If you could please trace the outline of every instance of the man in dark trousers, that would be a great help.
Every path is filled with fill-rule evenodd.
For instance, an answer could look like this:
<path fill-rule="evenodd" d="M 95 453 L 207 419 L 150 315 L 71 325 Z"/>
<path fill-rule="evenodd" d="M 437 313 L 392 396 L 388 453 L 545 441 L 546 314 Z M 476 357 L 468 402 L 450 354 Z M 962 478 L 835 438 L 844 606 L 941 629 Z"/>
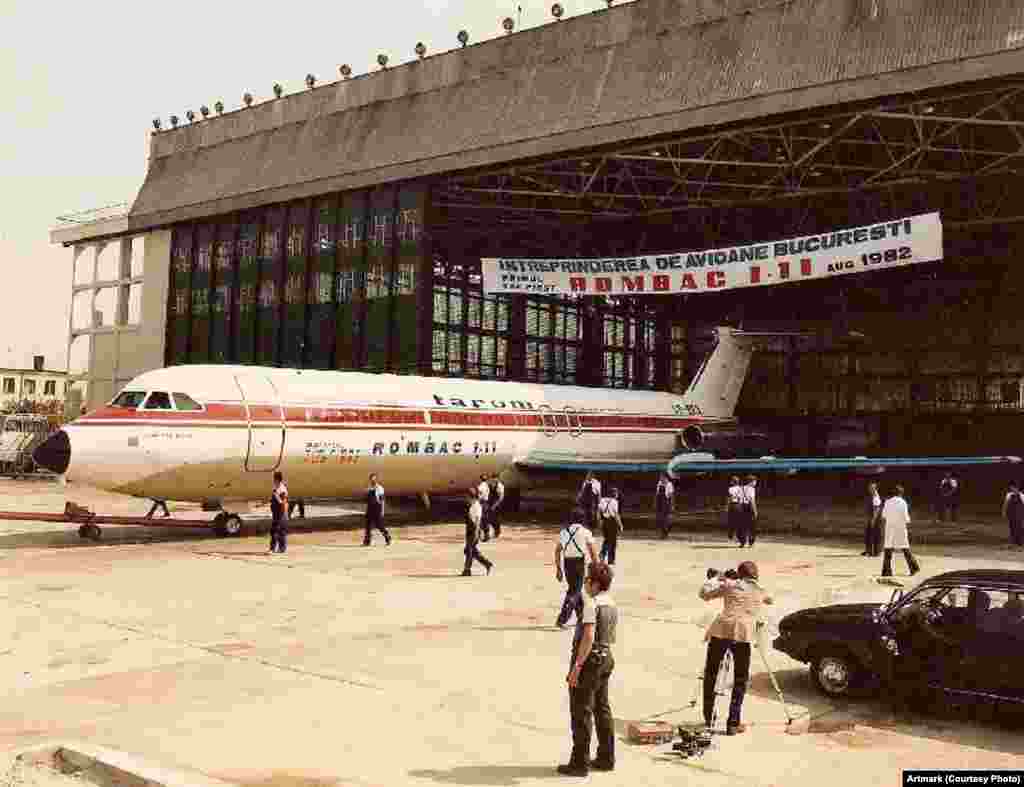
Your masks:
<path fill-rule="evenodd" d="M 868 486 L 866 502 L 865 549 L 861 556 L 878 557 L 881 553 L 881 541 L 882 537 L 880 519 L 882 503 L 877 484 L 871 481 Z"/>
<path fill-rule="evenodd" d="M 592 563 L 586 582 L 586 591 L 573 640 L 569 673 L 567 677 L 573 745 L 569 763 L 558 766 L 557 771 L 562 775 L 586 777 L 590 770 L 611 771 L 615 769 L 615 746 L 614 723 L 608 695 L 609 680 L 615 665 L 611 647 L 616 641 L 618 611 L 609 591 L 614 571 L 605 563 Z M 596 757 L 590 760 L 591 731 L 596 727 L 598 742 Z"/>
<path fill-rule="evenodd" d="M 586 527 L 592 531 L 598 527 L 599 523 L 597 519 L 597 506 L 601 496 L 601 485 L 592 472 L 588 472 L 577 496 L 577 502 L 582 508 L 585 518 L 584 523 Z"/>
<path fill-rule="evenodd" d="M 600 559 L 607 562 L 611 566 L 615 565 L 617 550 L 617 540 L 623 529 L 620 513 L 620 494 L 618 488 L 612 488 L 608 497 L 604 497 L 599 501 L 598 510 L 599 517 L 602 525 L 603 539 L 599 555 Z"/>
<path fill-rule="evenodd" d="M 283 474 L 278 471 L 273 474 L 274 485 L 272 490 L 271 503 L 272 523 L 271 528 L 269 553 L 285 553 L 287 548 L 288 500 L 288 491 L 283 479 Z"/>
<path fill-rule="evenodd" d="M 938 521 L 945 521 L 948 515 L 950 522 L 956 523 L 959 504 L 959 482 L 950 472 L 946 472 L 938 487 Z"/>
<path fill-rule="evenodd" d="M 903 553 L 911 577 L 919 572 L 920 567 L 910 550 L 908 528 L 910 522 L 909 507 L 904 497 L 904 488 L 897 484 L 894 488 L 894 494 L 883 503 L 880 519 L 883 530 L 883 559 L 882 576 L 892 576 L 892 557 L 894 549 L 900 549 Z"/>
<path fill-rule="evenodd" d="M 662 539 L 667 539 L 672 526 L 671 518 L 674 502 L 674 485 L 667 475 L 663 473 L 660 477 L 656 490 L 655 507 L 657 526 L 661 533 Z"/>
<path fill-rule="evenodd" d="M 365 532 L 363 546 L 370 546 L 372 542 L 372 530 L 377 529 L 382 533 L 385 539 L 386 545 L 390 546 L 392 538 L 384 526 L 382 519 L 384 503 L 384 489 L 379 482 L 376 474 L 370 474 L 369 479 L 369 484 L 366 497 L 367 502 Z"/>
<path fill-rule="evenodd" d="M 560 532 L 554 555 L 557 582 L 561 583 L 565 579 L 567 583 L 567 590 L 555 625 L 560 628 L 564 626 L 575 612 L 578 618 L 582 599 L 581 595 L 586 558 L 589 557 L 592 562 L 598 562 L 592 532 L 584 525 L 585 513 L 579 506 L 572 510 L 568 525 L 564 526 Z"/>
<path fill-rule="evenodd" d="M 485 568 L 488 575 L 490 574 L 494 564 L 479 552 L 478 544 L 480 539 L 480 528 L 483 516 L 482 508 L 479 498 L 479 491 L 475 488 L 471 488 L 468 492 L 468 503 L 466 516 L 465 545 L 464 549 L 465 561 L 462 576 L 472 576 L 471 566 L 474 560 L 480 562 Z"/>
<path fill-rule="evenodd" d="M 482 511 L 480 525 L 481 541 L 486 542 L 490 540 L 490 507 L 489 503 L 490 491 L 490 487 L 488 483 L 486 474 L 482 474 L 477 488 L 477 499 L 480 505 Z"/>
<path fill-rule="evenodd" d="M 1002 507 L 1002 513 L 1008 522 L 1011 546 L 1024 547 L 1024 496 L 1021 492 L 1017 482 L 1011 482 Z"/>
<path fill-rule="evenodd" d="M 748 546 L 753 547 L 756 539 L 758 513 L 756 499 L 756 480 L 753 475 L 748 475 L 745 482 L 740 488 L 740 501 L 737 513 L 737 536 L 741 548 Z"/>
<path fill-rule="evenodd" d="M 164 516 L 165 518 L 170 517 L 170 514 L 166 504 L 166 501 L 162 499 L 153 499 L 153 503 L 145 518 L 153 518 L 156 512 L 159 508 L 163 508 Z"/>
<path fill-rule="evenodd" d="M 500 536 L 501 528 L 500 518 L 501 514 L 501 507 L 505 498 L 505 487 L 498 474 L 496 473 L 492 475 L 490 484 L 489 505 L 489 514 L 495 540 Z"/>

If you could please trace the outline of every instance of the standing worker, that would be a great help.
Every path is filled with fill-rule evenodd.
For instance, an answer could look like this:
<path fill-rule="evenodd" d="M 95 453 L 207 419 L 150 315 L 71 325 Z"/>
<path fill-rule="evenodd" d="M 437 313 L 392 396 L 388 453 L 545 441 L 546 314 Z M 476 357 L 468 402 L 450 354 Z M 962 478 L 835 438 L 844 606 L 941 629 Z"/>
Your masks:
<path fill-rule="evenodd" d="M 598 505 L 598 512 L 602 527 L 603 535 L 603 540 L 599 556 L 602 561 L 606 561 L 610 566 L 614 566 L 616 560 L 617 544 L 618 537 L 623 531 L 623 527 L 620 512 L 620 494 L 618 488 L 612 488 L 608 497 L 601 498 Z"/>
<path fill-rule="evenodd" d="M 577 502 L 583 508 L 586 526 L 593 531 L 599 524 L 597 518 L 597 506 L 601 496 L 601 485 L 592 472 L 588 472 L 577 496 Z"/>
<path fill-rule="evenodd" d="M 561 529 L 554 555 L 557 581 L 561 583 L 564 578 L 567 583 L 567 590 L 555 624 L 559 628 L 564 627 L 574 612 L 579 616 L 579 610 L 582 603 L 581 593 L 583 582 L 586 557 L 589 556 L 592 562 L 598 562 L 592 533 L 584 524 L 585 513 L 581 508 L 577 507 L 572 510 L 569 523 Z"/>
<path fill-rule="evenodd" d="M 384 526 L 382 519 L 385 495 L 383 486 L 378 481 L 377 474 L 370 474 L 366 499 L 367 505 L 365 530 L 363 546 L 370 546 L 372 542 L 372 530 L 377 529 L 382 533 L 385 539 L 386 545 L 390 546 L 391 542 L 390 534 Z"/>
<path fill-rule="evenodd" d="M 706 602 L 721 597 L 724 602 L 723 611 L 717 616 L 706 633 L 707 651 L 703 680 L 703 713 L 706 727 L 712 727 L 716 683 L 720 666 L 726 652 L 731 650 L 734 667 L 734 677 L 727 721 L 726 734 L 733 735 L 744 732 L 746 728 L 741 721 L 741 711 L 749 675 L 751 644 L 755 639 L 762 604 L 771 604 L 774 600 L 758 585 L 758 568 L 752 561 L 744 561 L 737 568 L 738 579 L 729 579 L 709 571 L 709 577 L 699 591 L 699 597 Z"/>
<path fill-rule="evenodd" d="M 739 509 L 742 497 L 741 490 L 741 483 L 738 476 L 731 476 L 727 493 L 727 512 L 728 540 L 732 540 L 735 538 L 739 528 Z"/>
<path fill-rule="evenodd" d="M 489 499 L 490 509 L 490 518 L 493 529 L 494 538 L 497 539 L 500 535 L 501 528 L 500 517 L 501 512 L 500 508 L 505 498 L 505 487 L 498 474 L 494 473 L 491 478 Z"/>
<path fill-rule="evenodd" d="M 477 498 L 482 510 L 480 526 L 482 533 L 481 541 L 486 542 L 489 540 L 489 527 L 490 523 L 489 502 L 490 488 L 487 482 L 487 476 L 482 473 L 477 489 Z"/>
<path fill-rule="evenodd" d="M 271 508 L 272 518 L 269 553 L 276 553 L 285 554 L 287 546 L 288 498 L 288 491 L 281 472 L 277 471 L 273 475 L 274 484 L 271 499 Z"/>
<path fill-rule="evenodd" d="M 880 520 L 882 505 L 882 501 L 878 491 L 878 484 L 872 481 L 868 486 L 866 503 L 865 550 L 861 556 L 877 557 L 881 550 L 881 529 Z"/>
<path fill-rule="evenodd" d="M 164 514 L 162 515 L 166 518 L 171 516 L 166 504 L 166 500 L 154 498 L 150 509 L 145 518 L 149 519 L 153 517 L 158 509 L 162 507 Z"/>
<path fill-rule="evenodd" d="M 656 523 L 662 535 L 662 539 L 667 539 L 671 528 L 671 516 L 674 505 L 674 485 L 666 473 L 662 473 L 657 484 L 655 501 Z"/>
<path fill-rule="evenodd" d="M 881 513 L 881 524 L 884 530 L 884 552 L 882 572 L 881 576 L 892 576 L 892 556 L 894 549 L 902 549 L 911 577 L 919 572 L 920 568 L 910 550 L 907 526 L 910 522 L 909 507 L 903 496 L 905 491 L 901 485 L 895 485 L 893 496 L 887 499 L 883 505 Z"/>
<path fill-rule="evenodd" d="M 1024 498 L 1016 482 L 1011 482 L 1002 507 L 1002 513 L 1008 522 L 1011 546 L 1024 547 Z"/>
<path fill-rule="evenodd" d="M 609 679 L 616 665 L 610 648 L 616 641 L 618 614 L 615 603 L 609 592 L 614 570 L 604 563 L 592 563 L 586 583 L 586 594 L 574 634 L 569 673 L 567 677 L 573 745 L 569 763 L 557 767 L 559 774 L 586 777 L 591 768 L 602 771 L 613 771 L 615 766 L 615 747 L 614 724 L 608 696 Z M 590 760 L 590 744 L 594 725 L 596 728 L 598 744 L 595 760 Z"/>
<path fill-rule="evenodd" d="M 946 472 L 939 484 L 938 491 L 938 518 L 940 522 L 945 521 L 948 514 L 951 523 L 956 523 L 959 504 L 959 483 L 951 472 Z"/>
<path fill-rule="evenodd" d="M 480 528 L 483 517 L 483 512 L 479 497 L 478 489 L 470 488 L 468 492 L 468 505 L 466 517 L 465 540 L 464 554 L 465 560 L 462 576 L 472 576 L 471 568 L 473 560 L 480 562 L 485 568 L 488 575 L 490 574 L 494 564 L 480 553 L 478 548 Z"/>
<path fill-rule="evenodd" d="M 756 499 L 756 478 L 752 475 L 747 475 L 745 484 L 740 487 L 740 499 L 737 511 L 737 535 L 741 549 L 747 545 L 753 548 L 756 538 L 756 525 L 758 514 Z"/>

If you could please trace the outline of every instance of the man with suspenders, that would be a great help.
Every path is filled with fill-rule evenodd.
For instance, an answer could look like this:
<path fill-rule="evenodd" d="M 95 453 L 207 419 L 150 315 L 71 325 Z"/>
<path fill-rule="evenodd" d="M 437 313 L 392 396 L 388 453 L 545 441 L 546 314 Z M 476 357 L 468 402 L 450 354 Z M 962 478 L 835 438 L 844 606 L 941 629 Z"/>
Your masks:
<path fill-rule="evenodd" d="M 560 532 L 554 555 L 557 581 L 562 582 L 564 577 L 568 586 L 555 626 L 564 627 L 574 612 L 578 617 L 583 601 L 581 596 L 587 556 L 593 562 L 597 562 L 598 558 L 592 533 L 584 524 L 586 515 L 583 509 L 577 507 L 573 509 L 568 523 Z"/>

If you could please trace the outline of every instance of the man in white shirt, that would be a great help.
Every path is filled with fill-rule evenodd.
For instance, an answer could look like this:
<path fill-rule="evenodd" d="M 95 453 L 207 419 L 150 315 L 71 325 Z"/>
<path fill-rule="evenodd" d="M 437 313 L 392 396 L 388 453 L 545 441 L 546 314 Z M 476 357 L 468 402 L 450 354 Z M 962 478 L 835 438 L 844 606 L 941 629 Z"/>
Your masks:
<path fill-rule="evenodd" d="M 617 540 L 623 529 L 620 513 L 620 494 L 618 488 L 612 488 L 608 497 L 601 498 L 598 505 L 598 515 L 602 526 L 603 540 L 600 552 L 600 559 L 611 565 L 615 564 L 617 549 Z"/>
<path fill-rule="evenodd" d="M 284 482 L 282 473 L 278 471 L 273 474 L 274 485 L 272 490 L 271 505 L 272 520 L 270 536 L 270 553 L 285 553 L 287 548 L 288 498 L 288 489 Z"/>
<path fill-rule="evenodd" d="M 597 510 L 598 503 L 601 498 L 601 485 L 592 472 L 588 472 L 577 497 L 577 501 L 582 507 L 586 518 L 585 523 L 588 528 L 594 528 L 598 527 Z"/>
<path fill-rule="evenodd" d="M 738 476 L 731 476 L 727 493 L 727 512 L 728 540 L 732 540 L 735 538 L 739 524 L 739 511 L 742 497 L 740 480 Z"/>
<path fill-rule="evenodd" d="M 663 473 L 660 477 L 656 490 L 655 508 L 656 516 L 656 524 L 661 532 L 663 539 L 667 539 L 671 528 L 671 515 L 674 505 L 674 485 L 667 475 Z"/>
<path fill-rule="evenodd" d="M 741 549 L 747 545 L 753 547 L 756 537 L 756 525 L 758 514 L 756 499 L 756 480 L 754 476 L 748 474 L 745 484 L 740 487 L 740 499 L 737 517 L 737 535 Z"/>
<path fill-rule="evenodd" d="M 899 549 L 903 552 L 911 577 L 919 572 L 920 568 L 909 547 L 908 526 L 910 522 L 909 507 L 903 496 L 905 491 L 901 485 L 896 485 L 893 496 L 887 499 L 883 505 L 881 513 L 881 521 L 884 532 L 884 552 L 882 572 L 881 576 L 892 576 L 892 556 L 894 549 Z"/>
<path fill-rule="evenodd" d="M 561 583 L 565 578 L 568 586 L 556 623 L 559 628 L 564 627 L 574 612 L 578 615 L 582 602 L 581 595 L 587 556 L 593 563 L 598 561 L 592 533 L 583 523 L 586 515 L 582 508 L 576 507 L 572 512 L 568 523 L 560 532 L 554 555 L 557 581 Z"/>
<path fill-rule="evenodd" d="M 477 498 L 482 509 L 482 513 L 480 526 L 481 534 L 481 540 L 485 542 L 489 541 L 489 528 L 490 524 L 489 505 L 490 488 L 487 482 L 487 476 L 482 473 L 477 489 Z"/>
<path fill-rule="evenodd" d="M 505 497 L 505 487 L 498 474 L 494 473 L 491 478 L 489 499 L 490 507 L 490 523 L 493 530 L 493 534 L 495 539 L 499 538 L 501 529 L 500 518 L 501 513 L 500 509 Z"/>
<path fill-rule="evenodd" d="M 480 505 L 478 488 L 470 488 L 468 495 L 468 507 L 466 516 L 465 545 L 464 549 L 465 561 L 462 576 L 471 576 L 472 561 L 476 560 L 484 566 L 488 575 L 490 574 L 494 564 L 481 554 L 478 549 L 479 537 L 479 530 L 483 516 L 482 506 Z"/>
<path fill-rule="evenodd" d="M 369 479 L 369 484 L 366 497 L 367 504 L 365 529 L 363 546 L 370 546 L 372 542 L 372 530 L 375 528 L 381 532 L 385 539 L 386 545 L 390 546 L 392 538 L 384 526 L 382 518 L 385 496 L 384 488 L 378 481 L 377 474 L 370 474 Z"/>
<path fill-rule="evenodd" d="M 877 484 L 871 481 L 868 486 L 868 491 L 866 505 L 866 512 L 867 520 L 865 528 L 865 550 L 861 556 L 878 556 L 881 550 L 881 535 L 880 518 L 882 503 Z"/>

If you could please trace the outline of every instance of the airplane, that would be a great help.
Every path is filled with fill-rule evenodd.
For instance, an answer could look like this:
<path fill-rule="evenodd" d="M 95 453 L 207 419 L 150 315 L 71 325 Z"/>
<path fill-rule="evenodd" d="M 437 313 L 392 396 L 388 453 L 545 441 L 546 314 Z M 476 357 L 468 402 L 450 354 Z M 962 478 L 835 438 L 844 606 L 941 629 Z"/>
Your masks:
<path fill-rule="evenodd" d="M 141 498 L 201 502 L 207 510 L 220 510 L 212 524 L 220 535 L 236 535 L 241 529 L 240 513 L 268 497 L 274 470 L 283 472 L 293 499 L 349 499 L 364 495 L 369 474 L 377 473 L 390 495 L 459 495 L 479 481 L 480 475 L 498 473 L 513 494 L 553 471 L 659 473 L 808 469 L 826 461 L 829 469 L 901 463 L 922 466 L 1019 462 L 1018 457 L 953 457 L 892 460 L 844 459 L 717 458 L 718 454 L 732 451 L 748 437 L 737 425 L 734 412 L 756 343 L 771 335 L 719 327 L 716 344 L 684 394 L 480 380 L 228 365 L 181 365 L 150 371 L 136 377 L 109 403 L 64 426 L 34 451 L 35 463 L 72 481 Z"/>

